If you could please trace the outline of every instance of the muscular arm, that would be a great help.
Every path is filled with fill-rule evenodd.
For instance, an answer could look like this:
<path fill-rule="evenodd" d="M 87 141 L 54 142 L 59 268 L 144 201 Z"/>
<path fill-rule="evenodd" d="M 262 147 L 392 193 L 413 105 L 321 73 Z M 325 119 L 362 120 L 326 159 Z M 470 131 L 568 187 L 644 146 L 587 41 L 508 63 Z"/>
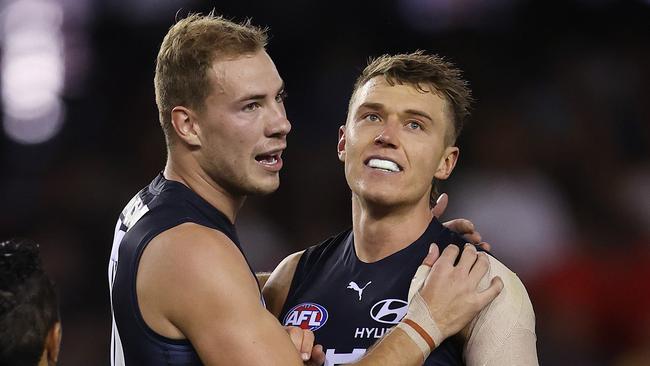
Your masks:
<path fill-rule="evenodd" d="M 143 254 L 138 271 L 137 288 L 139 303 L 146 322 L 159 334 L 173 338 L 188 338 L 205 365 L 249 365 L 263 363 L 267 365 L 299 365 L 303 364 L 288 335 L 268 311 L 264 309 L 260 302 L 258 287 L 242 255 L 232 242 L 221 232 L 194 224 L 184 224 L 167 231 L 152 240 Z"/>
<path fill-rule="evenodd" d="M 489 256 L 490 268 L 479 284 L 480 289 L 486 288 L 492 278 L 497 275 L 503 280 L 504 289 L 491 304 L 480 312 L 461 333 L 465 340 L 464 353 L 466 364 L 470 366 L 497 366 L 524 365 L 522 366 L 538 365 L 536 349 L 535 316 L 529 297 L 523 284 L 515 274 L 493 257 Z"/>

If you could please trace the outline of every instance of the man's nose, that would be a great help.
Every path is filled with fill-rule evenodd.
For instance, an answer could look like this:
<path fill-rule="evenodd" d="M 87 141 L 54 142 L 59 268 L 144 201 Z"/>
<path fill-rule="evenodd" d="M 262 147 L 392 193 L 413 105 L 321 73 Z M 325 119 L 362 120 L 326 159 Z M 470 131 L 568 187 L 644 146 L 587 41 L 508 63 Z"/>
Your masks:
<path fill-rule="evenodd" d="M 290 132 L 291 128 L 291 124 L 287 118 L 284 110 L 277 110 L 274 115 L 271 122 L 267 126 L 267 136 L 272 137 L 285 137 Z"/>
<path fill-rule="evenodd" d="M 378 135 L 375 137 L 374 142 L 379 145 L 382 145 L 388 147 L 395 148 L 399 146 L 398 131 L 398 123 L 394 121 L 387 120 L 380 130 Z"/>

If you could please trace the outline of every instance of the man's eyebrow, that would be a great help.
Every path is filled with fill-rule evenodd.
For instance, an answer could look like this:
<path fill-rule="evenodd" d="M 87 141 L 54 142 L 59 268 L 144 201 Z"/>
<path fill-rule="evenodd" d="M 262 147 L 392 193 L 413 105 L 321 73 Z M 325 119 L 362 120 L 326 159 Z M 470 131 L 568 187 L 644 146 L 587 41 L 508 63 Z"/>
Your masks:
<path fill-rule="evenodd" d="M 237 99 L 237 102 L 250 101 L 254 101 L 261 100 L 265 99 L 267 95 L 265 94 L 247 94 Z M 285 90 L 285 85 L 284 81 L 283 81 L 280 87 L 277 91 L 275 95 L 277 95 L 281 93 Z"/>
<path fill-rule="evenodd" d="M 358 109 L 365 108 L 376 110 L 382 110 L 384 109 L 384 105 L 381 103 L 369 102 L 365 102 L 359 106 Z"/>
<path fill-rule="evenodd" d="M 427 113 L 423 111 L 415 109 L 407 109 L 399 114 L 406 114 L 418 116 L 433 121 L 433 118 Z M 384 104 L 380 103 L 372 102 L 366 102 L 361 104 L 358 109 L 366 108 L 374 110 L 383 111 L 385 108 Z"/>
<path fill-rule="evenodd" d="M 408 109 L 404 111 L 405 114 L 409 114 L 419 116 L 427 119 L 431 121 L 433 121 L 432 117 L 428 114 L 425 112 L 418 110 L 412 109 Z"/>

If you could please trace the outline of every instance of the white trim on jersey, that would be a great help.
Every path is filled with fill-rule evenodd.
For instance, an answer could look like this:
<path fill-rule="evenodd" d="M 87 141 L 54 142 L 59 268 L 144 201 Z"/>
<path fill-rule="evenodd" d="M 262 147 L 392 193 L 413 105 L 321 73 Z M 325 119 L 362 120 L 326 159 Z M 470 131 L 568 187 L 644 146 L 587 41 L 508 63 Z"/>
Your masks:
<path fill-rule="evenodd" d="M 126 206 L 120 216 L 115 227 L 114 236 L 108 269 L 109 290 L 111 306 L 111 313 L 114 314 L 112 297 L 113 287 L 119 261 L 119 250 L 123 239 L 127 232 L 149 211 L 149 207 L 143 203 L 139 195 L 135 195 Z M 112 316 L 112 327 L 110 356 L 111 360 L 111 366 L 125 366 L 124 353 L 121 340 L 114 316 Z M 121 228 L 125 227 L 126 231 Z"/>
<path fill-rule="evenodd" d="M 111 314 L 114 314 L 113 307 L 112 294 L 113 286 L 117 270 L 119 250 L 119 246 L 126 232 L 121 229 L 122 225 L 122 221 L 118 219 L 115 230 L 113 245 L 109 262 L 108 274 L 109 286 L 109 292 L 111 307 Z M 112 317 L 112 330 L 111 335 L 110 358 L 111 366 L 125 366 L 124 353 L 120 337 L 117 328 L 114 315 Z"/>

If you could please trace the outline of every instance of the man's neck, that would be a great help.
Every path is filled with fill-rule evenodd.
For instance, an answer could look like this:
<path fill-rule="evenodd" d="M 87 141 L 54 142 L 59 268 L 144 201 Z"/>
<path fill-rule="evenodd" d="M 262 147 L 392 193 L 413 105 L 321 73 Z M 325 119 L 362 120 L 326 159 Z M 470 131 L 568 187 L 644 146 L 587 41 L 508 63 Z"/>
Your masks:
<path fill-rule="evenodd" d="M 210 178 L 190 156 L 175 156 L 170 153 L 167 160 L 163 174 L 166 179 L 180 182 L 189 188 L 225 215 L 234 224 L 238 212 L 241 208 L 244 202 L 246 197 L 229 192 L 223 187 Z"/>
<path fill-rule="evenodd" d="M 357 256 L 362 262 L 371 263 L 387 257 L 407 247 L 422 235 L 433 217 L 429 205 L 428 200 L 419 202 L 415 204 L 396 208 L 375 207 L 371 204 L 364 202 L 357 196 L 353 194 L 352 203 L 352 210 L 354 243 Z"/>

